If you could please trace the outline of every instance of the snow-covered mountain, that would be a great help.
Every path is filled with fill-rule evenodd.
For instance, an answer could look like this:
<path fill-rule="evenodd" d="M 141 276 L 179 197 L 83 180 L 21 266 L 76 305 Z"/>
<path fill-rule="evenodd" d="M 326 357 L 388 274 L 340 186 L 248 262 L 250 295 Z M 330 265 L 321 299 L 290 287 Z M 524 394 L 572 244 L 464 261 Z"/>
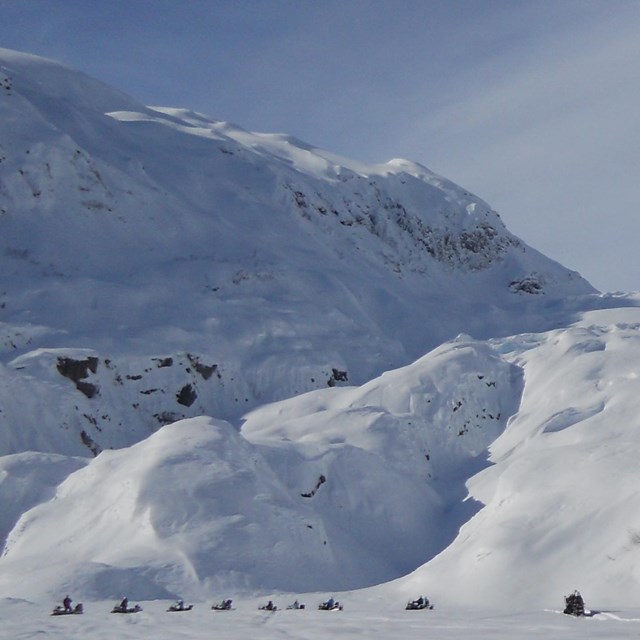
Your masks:
<path fill-rule="evenodd" d="M 400 159 L 371 167 L 335 156 L 285 135 L 253 133 L 185 110 L 147 107 L 81 73 L 41 58 L 0 49 L 0 545 L 0 596 L 38 598 L 69 590 L 94 598 L 119 597 L 124 592 L 143 598 L 273 590 L 353 589 L 398 579 L 382 589 L 403 597 L 426 591 L 444 602 L 469 597 L 479 606 L 502 603 L 506 593 L 541 605 L 578 586 L 610 602 L 640 598 L 635 576 L 636 532 L 633 470 L 640 312 L 634 295 L 599 295 L 585 280 L 515 238 L 487 203 L 421 166 Z"/>
<path fill-rule="evenodd" d="M 3 446 L 1 452 L 14 454 L 28 446 L 49 452 L 54 438 L 57 452 L 83 454 L 89 449 L 128 445 L 175 419 L 206 413 L 236 422 L 249 408 L 346 380 L 359 385 L 385 371 L 411 362 L 439 344 L 463 332 L 481 338 L 552 328 L 585 305 L 584 295 L 594 291 L 581 277 L 539 254 L 508 232 L 498 215 L 485 202 L 415 163 L 398 160 L 370 167 L 340 158 L 284 135 L 257 134 L 183 110 L 150 108 L 80 73 L 50 61 L 4 50 L 0 51 L 0 341 L 2 376 L 13 381 L 3 404 L 24 403 L 16 389 L 24 386 L 29 395 L 58 395 L 61 415 L 41 418 L 40 432 L 56 433 L 46 445 L 37 439 Z M 0 426 L 13 424 L 21 413 L 0 413 Z M 189 364 L 194 358 L 213 373 L 206 379 Z M 92 360 L 93 366 L 69 364 L 68 359 Z"/>

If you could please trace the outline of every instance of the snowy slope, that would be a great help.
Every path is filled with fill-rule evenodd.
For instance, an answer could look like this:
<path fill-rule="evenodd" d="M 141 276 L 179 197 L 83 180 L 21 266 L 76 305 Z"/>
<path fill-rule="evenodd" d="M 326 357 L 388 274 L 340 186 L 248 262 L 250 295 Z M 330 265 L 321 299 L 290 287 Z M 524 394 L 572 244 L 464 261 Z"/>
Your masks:
<path fill-rule="evenodd" d="M 56 487 L 71 473 L 87 464 L 88 460 L 81 458 L 73 458 L 52 454 L 43 454 L 31 452 L 0 457 L 0 500 L 2 507 L 0 514 L 0 544 L 4 545 L 7 537 L 23 513 L 32 507 L 49 500 L 55 495 Z"/>
<path fill-rule="evenodd" d="M 151 408 L 136 399 L 149 388 L 161 388 L 172 397 L 191 380 L 167 367 L 158 371 L 144 388 L 127 379 L 98 407 L 104 384 L 92 403 L 76 412 L 71 433 L 61 433 L 59 419 L 41 425 L 63 443 L 59 449 L 43 448 L 42 439 L 33 439 L 30 448 L 76 453 L 83 429 L 99 448 L 128 445 L 138 437 L 117 437 L 109 425 L 132 422 L 148 433 L 160 425 L 155 413 L 189 418 L 203 412 L 236 422 L 248 408 L 333 384 L 337 370 L 356 385 L 413 360 L 462 331 L 479 339 L 563 325 L 578 309 L 604 304 L 582 278 L 543 256 L 509 233 L 496 212 L 480 199 L 417 164 L 401 160 L 370 166 L 340 158 L 283 134 L 255 134 L 186 110 L 148 107 L 76 71 L 46 60 L 2 49 L 0 53 L 0 274 L 0 362 L 11 383 L 0 388 L 0 403 L 10 403 L 21 386 L 28 386 L 32 397 L 47 393 L 53 378 L 63 385 L 50 349 L 88 349 L 99 359 L 98 376 L 106 377 L 105 362 L 130 375 L 144 375 L 156 359 L 186 360 L 189 353 L 217 370 L 218 387 L 199 396 L 198 406 L 188 410 L 174 400 Z M 14 429 L 20 414 L 0 413 L 2 429 Z M 23 356 L 42 374 L 23 381 Z M 68 416 L 76 403 L 87 404 L 77 391 L 62 410 Z"/>
<path fill-rule="evenodd" d="M 456 540 L 443 553 L 402 582 L 401 588 L 410 594 L 418 585 L 448 599 L 459 597 L 481 606 L 503 602 L 549 606 L 559 593 L 568 593 L 577 588 L 601 606 L 632 606 L 640 597 L 640 569 L 639 524 L 640 492 L 637 481 L 637 462 L 640 434 L 638 383 L 640 355 L 640 315 L 635 308 L 587 313 L 581 321 L 570 328 L 537 335 L 524 335 L 494 344 L 506 357 L 524 369 L 525 383 L 521 406 L 502 435 L 490 446 L 492 464 L 469 481 L 469 494 L 486 506 L 464 526 Z"/>

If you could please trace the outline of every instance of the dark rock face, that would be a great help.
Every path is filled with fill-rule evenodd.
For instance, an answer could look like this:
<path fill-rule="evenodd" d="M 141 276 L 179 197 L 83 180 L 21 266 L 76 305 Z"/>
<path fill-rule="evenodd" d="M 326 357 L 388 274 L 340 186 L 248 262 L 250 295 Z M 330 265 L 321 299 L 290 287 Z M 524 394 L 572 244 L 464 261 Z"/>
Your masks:
<path fill-rule="evenodd" d="M 176 396 L 177 402 L 183 406 L 190 407 L 194 403 L 197 398 L 197 394 L 191 384 L 185 384 L 181 389 Z"/>
<path fill-rule="evenodd" d="M 510 282 L 509 286 L 510 290 L 516 293 L 537 294 L 544 293 L 544 283 L 541 278 L 537 277 L 535 275 L 531 275 L 524 278 Z"/>
<path fill-rule="evenodd" d="M 57 361 L 57 370 L 63 376 L 71 380 L 75 383 L 77 389 L 89 399 L 93 398 L 98 392 L 98 386 L 84 380 L 88 378 L 90 373 L 96 374 L 99 361 L 97 357 L 92 356 L 82 360 L 78 360 L 68 357 L 60 357 Z"/>
<path fill-rule="evenodd" d="M 93 453 L 94 457 L 98 455 L 101 451 L 100 447 L 91 437 L 85 430 L 81 430 L 80 436 L 82 443 Z"/>
<path fill-rule="evenodd" d="M 335 368 L 332 368 L 332 374 L 329 379 L 327 383 L 328 387 L 334 387 L 337 382 L 348 382 L 348 372 L 339 370 Z"/>
<path fill-rule="evenodd" d="M 57 368 L 60 374 L 69 379 L 75 382 L 88 377 L 89 372 L 96 374 L 99 361 L 98 357 L 89 357 L 83 360 L 78 360 L 68 357 L 59 357 L 57 363 Z"/>
<path fill-rule="evenodd" d="M 206 365 L 200 362 L 200 359 L 192 354 L 188 353 L 187 356 L 191 364 L 198 374 L 200 374 L 204 380 L 208 380 L 215 372 L 220 377 L 217 364 L 210 365 Z"/>
<path fill-rule="evenodd" d="M 301 497 L 309 498 L 313 497 L 316 493 L 320 486 L 326 482 L 326 478 L 323 474 L 319 476 L 314 488 L 310 492 L 306 492 L 300 493 Z"/>

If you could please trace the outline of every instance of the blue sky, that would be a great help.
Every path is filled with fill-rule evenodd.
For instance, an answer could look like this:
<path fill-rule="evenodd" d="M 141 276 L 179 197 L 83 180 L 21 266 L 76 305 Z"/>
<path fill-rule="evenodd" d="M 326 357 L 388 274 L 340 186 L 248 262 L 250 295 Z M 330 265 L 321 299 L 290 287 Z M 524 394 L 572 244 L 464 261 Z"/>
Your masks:
<path fill-rule="evenodd" d="M 476 193 L 499 211 L 510 230 L 544 253 L 578 271 L 603 291 L 640 290 L 640 215 L 636 212 L 640 198 L 640 0 L 0 0 L 0 46 L 58 59 L 120 89 L 147 104 L 186 107 L 252 130 L 287 132 L 322 148 L 370 163 L 402 156 L 419 162 Z"/>

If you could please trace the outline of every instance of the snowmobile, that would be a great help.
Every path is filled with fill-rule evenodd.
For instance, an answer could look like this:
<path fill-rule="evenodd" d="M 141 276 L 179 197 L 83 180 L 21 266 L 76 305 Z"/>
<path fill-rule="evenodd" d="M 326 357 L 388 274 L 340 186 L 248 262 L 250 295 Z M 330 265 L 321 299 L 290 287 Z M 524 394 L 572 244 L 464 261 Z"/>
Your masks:
<path fill-rule="evenodd" d="M 286 606 L 288 610 L 301 610 L 305 609 L 305 604 L 303 604 L 299 603 L 296 599 L 296 601 L 290 605 Z"/>
<path fill-rule="evenodd" d="M 83 608 L 83 604 L 79 603 L 73 609 L 69 610 L 60 605 L 56 606 L 53 610 L 51 614 L 53 616 L 67 615 L 82 614 L 84 613 Z"/>
<path fill-rule="evenodd" d="M 320 603 L 318 607 L 319 610 L 330 611 L 343 611 L 343 605 L 336 601 L 331 599 L 327 601 Z"/>
<path fill-rule="evenodd" d="M 168 609 L 167 608 L 167 612 L 179 612 L 188 611 L 192 610 L 194 605 L 192 604 L 185 606 L 183 602 L 182 603 L 181 601 L 173 605 L 170 605 Z"/>
<path fill-rule="evenodd" d="M 433 605 L 429 602 L 428 598 L 421 596 L 418 599 L 409 601 L 404 609 L 408 610 L 412 610 L 433 609 Z"/>
<path fill-rule="evenodd" d="M 265 605 L 258 606 L 259 610 L 262 610 L 274 612 L 277 610 L 277 606 L 272 603 L 274 602 L 270 601 Z"/>
<path fill-rule="evenodd" d="M 227 599 L 218 604 L 213 604 L 211 608 L 212 610 L 221 611 L 225 611 L 232 610 L 232 601 L 231 599 Z"/>
<path fill-rule="evenodd" d="M 120 604 L 115 604 L 111 612 L 112 613 L 125 614 L 129 614 L 136 613 L 142 611 L 142 607 L 138 604 L 133 607 L 124 607 Z"/>
<path fill-rule="evenodd" d="M 569 595 L 570 596 L 565 596 L 565 608 L 563 612 L 565 614 L 571 615 L 579 617 L 587 615 L 585 613 L 584 601 L 580 593 L 576 590 L 574 593 Z"/>

